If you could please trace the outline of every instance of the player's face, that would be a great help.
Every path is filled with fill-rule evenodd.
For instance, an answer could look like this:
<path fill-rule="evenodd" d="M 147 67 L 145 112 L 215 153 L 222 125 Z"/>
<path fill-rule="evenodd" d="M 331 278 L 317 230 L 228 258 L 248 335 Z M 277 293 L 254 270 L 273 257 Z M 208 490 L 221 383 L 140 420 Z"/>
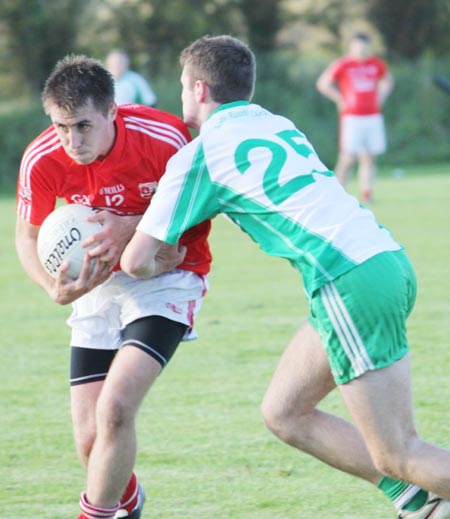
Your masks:
<path fill-rule="evenodd" d="M 49 114 L 57 133 L 63 147 L 68 156 L 78 164 L 88 164 L 107 155 L 114 143 L 115 137 L 115 128 L 114 121 L 117 111 L 116 105 L 113 105 L 106 116 L 92 105 L 92 101 L 90 100 L 85 105 L 74 112 L 69 112 L 56 106 L 51 107 Z"/>
<path fill-rule="evenodd" d="M 370 43 L 357 38 L 356 38 L 351 41 L 350 46 L 350 54 L 359 60 L 364 60 L 369 56 L 371 52 Z"/>
<path fill-rule="evenodd" d="M 181 77 L 182 92 L 181 97 L 182 103 L 183 117 L 184 121 L 188 127 L 198 130 L 201 124 L 199 120 L 199 105 L 196 98 L 194 86 L 188 72 L 187 68 L 184 66 Z"/>
<path fill-rule="evenodd" d="M 112 52 L 108 57 L 106 61 L 106 66 L 113 76 L 116 79 L 120 78 L 128 69 L 128 60 L 126 56 L 121 53 L 117 52 Z"/>

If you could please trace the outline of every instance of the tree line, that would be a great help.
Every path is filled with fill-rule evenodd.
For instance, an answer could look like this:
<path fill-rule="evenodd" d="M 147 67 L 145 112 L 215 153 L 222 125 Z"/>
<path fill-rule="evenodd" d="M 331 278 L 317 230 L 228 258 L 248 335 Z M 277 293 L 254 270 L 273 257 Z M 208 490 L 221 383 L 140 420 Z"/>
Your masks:
<path fill-rule="evenodd" d="M 280 34 L 296 24 L 324 30 L 328 36 L 326 45 L 335 48 L 341 46 L 345 27 L 358 17 L 366 19 L 380 35 L 386 46 L 386 53 L 391 60 L 415 60 L 427 52 L 437 56 L 447 53 L 450 47 L 450 2 L 442 0 L 329 0 L 322 2 L 310 0 L 156 0 L 2 0 L 0 5 L 0 75 L 14 94 L 21 93 L 37 94 L 56 61 L 68 53 L 80 52 L 102 58 L 111 47 L 124 47 L 129 51 L 137 67 L 158 75 L 173 66 L 181 49 L 194 39 L 205 34 L 232 34 L 247 41 L 257 55 L 273 53 L 285 46 L 295 46 L 296 32 L 292 30 L 290 38 L 280 40 Z"/>

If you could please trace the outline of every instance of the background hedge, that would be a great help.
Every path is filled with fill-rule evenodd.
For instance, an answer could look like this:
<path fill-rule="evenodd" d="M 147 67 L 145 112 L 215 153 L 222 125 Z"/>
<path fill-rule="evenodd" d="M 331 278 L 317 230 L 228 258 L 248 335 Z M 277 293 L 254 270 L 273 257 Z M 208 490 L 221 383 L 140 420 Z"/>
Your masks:
<path fill-rule="evenodd" d="M 439 89 L 433 84 L 433 78 L 437 73 L 450 79 L 450 59 L 439 59 L 423 58 L 418 62 L 397 64 L 390 66 L 395 80 L 394 90 L 384 109 L 388 134 L 389 150 L 379 161 L 383 164 L 395 167 L 402 167 L 409 164 L 450 162 L 450 95 Z M 308 137 L 321 158 L 331 169 L 335 166 L 337 131 L 337 115 L 333 104 L 319 94 L 315 87 L 315 80 L 328 62 L 318 60 L 300 61 L 287 54 L 276 54 L 258 57 L 258 80 L 254 100 L 271 110 L 291 118 Z M 25 145 L 50 123 L 42 110 L 39 99 L 28 99 L 0 105 L 0 193 L 14 191 L 20 161 Z M 159 95 L 159 108 L 181 114 L 179 72 L 178 68 L 151 82 Z"/>

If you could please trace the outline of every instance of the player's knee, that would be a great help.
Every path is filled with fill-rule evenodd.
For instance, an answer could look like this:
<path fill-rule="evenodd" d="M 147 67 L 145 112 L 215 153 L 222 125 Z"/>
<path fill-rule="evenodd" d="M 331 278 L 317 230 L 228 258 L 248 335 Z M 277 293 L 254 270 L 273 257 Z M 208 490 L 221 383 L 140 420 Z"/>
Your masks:
<path fill-rule="evenodd" d="M 73 408 L 72 413 L 73 433 L 75 446 L 78 457 L 83 466 L 87 466 L 88 460 L 95 440 L 96 432 L 95 416 L 96 415 L 84 412 L 77 412 L 79 408 Z"/>
<path fill-rule="evenodd" d="M 391 457 L 385 453 L 381 453 L 378 455 L 372 456 L 373 462 L 377 470 L 382 474 L 386 476 L 390 477 L 394 479 L 402 479 L 401 475 L 403 472 L 402 467 L 397 458 Z"/>
<path fill-rule="evenodd" d="M 280 429 L 283 422 L 283 414 L 279 406 L 278 408 L 276 404 L 276 399 L 272 398 L 269 392 L 264 397 L 261 406 L 261 412 L 263 420 L 265 425 L 273 434 L 277 435 L 279 429 Z"/>
<path fill-rule="evenodd" d="M 293 433 L 295 428 L 294 421 L 294 414 L 288 407 L 280 405 L 276 400 L 266 396 L 263 401 L 261 407 L 261 411 L 264 423 L 268 430 L 271 432 L 281 440 L 289 444 L 293 442 Z M 296 430 L 297 435 L 301 432 Z M 296 420 L 297 424 L 298 426 L 298 420 Z"/>
<path fill-rule="evenodd" d="M 371 456 L 376 469 L 381 473 L 394 479 L 403 480 L 409 480 L 409 468 L 411 465 L 411 457 L 408 453 L 408 448 L 407 444 L 403 446 L 395 448 L 384 448 L 379 451 L 372 453 L 371 451 Z"/>
<path fill-rule="evenodd" d="M 285 422 L 285 418 L 283 414 L 278 412 L 273 407 L 268 405 L 263 402 L 261 407 L 261 411 L 264 423 L 268 430 L 273 434 L 281 439 L 285 441 L 286 432 Z"/>
<path fill-rule="evenodd" d="M 127 426 L 134 421 L 134 412 L 132 408 L 126 400 L 117 395 L 100 399 L 97 406 L 97 427 L 99 432 L 113 433 L 118 430 Z"/>
<path fill-rule="evenodd" d="M 355 165 L 357 159 L 356 155 L 348 153 L 349 152 L 342 152 L 339 154 L 337 166 L 343 168 L 343 169 L 347 169 Z"/>
<path fill-rule="evenodd" d="M 81 463 L 84 467 L 87 467 L 89 458 L 95 439 L 95 431 L 82 431 L 80 432 L 75 432 L 74 436 L 76 452 Z"/>

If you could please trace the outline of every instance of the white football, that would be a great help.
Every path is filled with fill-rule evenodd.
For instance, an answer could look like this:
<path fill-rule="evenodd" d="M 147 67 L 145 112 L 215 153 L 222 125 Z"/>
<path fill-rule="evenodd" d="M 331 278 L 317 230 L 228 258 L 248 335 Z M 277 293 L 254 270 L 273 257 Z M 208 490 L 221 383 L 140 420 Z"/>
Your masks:
<path fill-rule="evenodd" d="M 73 279 L 77 279 L 81 270 L 84 257 L 88 250 L 96 246 L 95 244 L 89 247 L 83 248 L 81 242 L 95 233 L 101 230 L 102 226 L 101 222 L 86 222 L 86 218 L 98 212 L 95 208 L 79 204 L 68 204 L 58 208 L 48 215 L 40 227 L 37 242 L 37 250 L 40 261 L 44 268 L 52 277 L 56 277 L 61 264 L 67 259 L 71 263 L 67 275 Z"/>

